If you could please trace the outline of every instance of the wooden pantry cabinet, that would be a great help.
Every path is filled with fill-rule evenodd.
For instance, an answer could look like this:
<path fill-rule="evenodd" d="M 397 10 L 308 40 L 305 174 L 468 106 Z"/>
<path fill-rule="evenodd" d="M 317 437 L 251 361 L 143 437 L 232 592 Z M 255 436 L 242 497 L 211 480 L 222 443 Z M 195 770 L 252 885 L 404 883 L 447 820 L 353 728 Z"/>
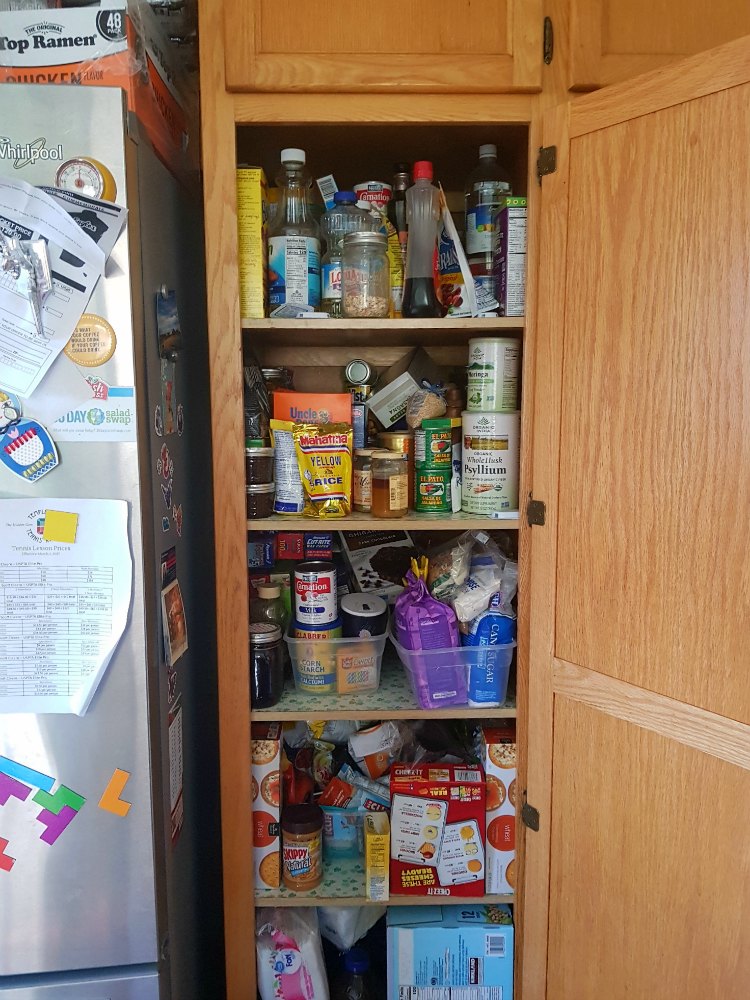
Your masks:
<path fill-rule="evenodd" d="M 748 192 L 736 179 L 750 139 L 750 38 L 738 41 L 541 114 L 541 100 L 529 95 L 353 95 L 233 94 L 227 90 L 220 50 L 223 28 L 220 5 L 207 1 L 201 8 L 202 110 L 213 437 L 222 816 L 227 993 L 229 1000 L 255 997 L 254 902 L 251 862 L 250 718 L 416 717 L 398 672 L 385 675 L 381 701 L 312 709 L 292 698 L 265 714 L 249 706 L 242 393 L 243 349 L 299 370 L 306 386 L 331 387 L 344 360 L 361 354 L 381 366 L 419 343 L 446 369 L 460 364 L 469 336 L 490 331 L 523 338 L 522 495 L 543 502 L 530 528 L 523 509 L 517 522 L 521 568 L 517 706 L 498 710 L 498 716 L 518 713 L 520 774 L 530 829 L 517 824 L 521 883 L 516 899 L 517 995 L 525 1000 L 745 998 L 750 969 L 743 922 L 750 890 L 746 819 L 750 812 L 750 706 L 744 661 L 750 644 L 750 591 L 746 539 L 750 530 L 750 234 Z M 236 245 L 235 164 L 242 161 L 273 167 L 283 145 L 306 147 L 314 174 L 324 165 L 347 182 L 381 175 L 395 159 L 433 158 L 450 191 L 458 192 L 479 141 L 497 142 L 530 206 L 529 307 L 525 320 L 327 323 L 240 322 Z M 358 893 L 332 886 L 328 902 L 364 903 Z M 453 529 L 487 522 L 450 518 L 431 524 Z M 538 184 L 535 163 L 541 145 L 550 171 Z M 362 529 L 373 522 L 353 519 L 333 527 Z M 423 527 L 414 514 L 403 526 Z"/>

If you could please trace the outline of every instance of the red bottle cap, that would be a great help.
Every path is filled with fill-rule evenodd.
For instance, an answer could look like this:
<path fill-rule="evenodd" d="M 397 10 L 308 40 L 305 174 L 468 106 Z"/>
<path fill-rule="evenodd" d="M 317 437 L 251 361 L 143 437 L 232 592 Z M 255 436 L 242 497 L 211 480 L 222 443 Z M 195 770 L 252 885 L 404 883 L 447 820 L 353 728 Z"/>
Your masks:
<path fill-rule="evenodd" d="M 429 161 L 416 161 L 413 166 L 413 180 L 422 179 L 427 179 L 431 181 L 433 178 L 433 164 Z"/>

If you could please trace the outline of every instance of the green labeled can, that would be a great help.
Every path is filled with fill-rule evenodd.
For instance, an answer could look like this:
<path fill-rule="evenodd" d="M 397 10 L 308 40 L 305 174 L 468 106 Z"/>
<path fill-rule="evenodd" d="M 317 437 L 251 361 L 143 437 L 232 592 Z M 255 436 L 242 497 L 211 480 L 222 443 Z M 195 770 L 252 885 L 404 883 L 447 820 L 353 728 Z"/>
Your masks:
<path fill-rule="evenodd" d="M 450 418 L 444 417 L 423 420 L 421 426 L 414 431 L 414 448 L 415 468 L 420 469 L 450 467 L 452 460 L 452 451 L 454 443 L 460 442 L 460 433 L 461 423 L 460 418 Z"/>
<path fill-rule="evenodd" d="M 452 465 L 448 464 L 444 467 L 415 469 L 415 511 L 423 513 L 448 514 L 452 513 L 452 498 L 451 483 L 453 470 Z"/>

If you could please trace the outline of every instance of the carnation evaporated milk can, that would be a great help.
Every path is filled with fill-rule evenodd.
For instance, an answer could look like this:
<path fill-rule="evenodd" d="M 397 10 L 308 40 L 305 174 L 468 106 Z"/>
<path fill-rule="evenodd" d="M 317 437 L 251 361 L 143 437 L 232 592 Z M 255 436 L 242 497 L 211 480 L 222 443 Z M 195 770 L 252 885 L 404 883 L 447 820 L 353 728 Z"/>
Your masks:
<path fill-rule="evenodd" d="M 325 625 L 335 622 L 338 616 L 337 605 L 337 592 L 336 569 L 333 563 L 321 561 L 300 562 L 294 569 L 294 607 L 296 623 L 303 628 L 307 625 Z"/>
<path fill-rule="evenodd" d="M 520 411 L 512 413 L 477 413 L 465 411 L 462 416 L 463 450 L 462 510 L 467 513 L 490 515 L 494 512 L 518 510 L 519 494 L 520 417 Z"/>
<path fill-rule="evenodd" d="M 467 410 L 471 412 L 512 412 L 518 409 L 518 397 L 520 362 L 520 341 L 508 338 L 479 338 L 469 340 L 467 375 Z"/>

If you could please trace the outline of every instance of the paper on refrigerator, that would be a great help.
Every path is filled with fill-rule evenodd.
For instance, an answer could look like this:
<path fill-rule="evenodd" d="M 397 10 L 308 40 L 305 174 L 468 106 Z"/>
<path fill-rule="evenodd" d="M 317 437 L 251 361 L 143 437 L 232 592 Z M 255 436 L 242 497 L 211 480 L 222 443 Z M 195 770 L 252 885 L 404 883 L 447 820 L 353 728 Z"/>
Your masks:
<path fill-rule="evenodd" d="M 0 500 L 0 712 L 85 714 L 126 626 L 131 599 L 133 573 L 128 534 L 128 504 L 121 500 L 36 498 L 29 500 Z M 78 516 L 73 542 L 45 541 L 45 525 L 49 511 Z M 70 525 L 70 517 L 56 520 Z"/>
<path fill-rule="evenodd" d="M 39 384 L 55 359 L 65 346 L 85 309 L 95 285 L 104 272 L 106 255 L 58 203 L 43 192 L 22 181 L 0 177 L 0 229 L 7 236 L 27 240 L 42 238 L 47 242 L 53 281 L 52 289 L 45 299 L 43 309 L 43 335 L 37 331 L 31 301 L 20 292 L 11 274 L 0 271 L 0 387 L 27 398 Z"/>

